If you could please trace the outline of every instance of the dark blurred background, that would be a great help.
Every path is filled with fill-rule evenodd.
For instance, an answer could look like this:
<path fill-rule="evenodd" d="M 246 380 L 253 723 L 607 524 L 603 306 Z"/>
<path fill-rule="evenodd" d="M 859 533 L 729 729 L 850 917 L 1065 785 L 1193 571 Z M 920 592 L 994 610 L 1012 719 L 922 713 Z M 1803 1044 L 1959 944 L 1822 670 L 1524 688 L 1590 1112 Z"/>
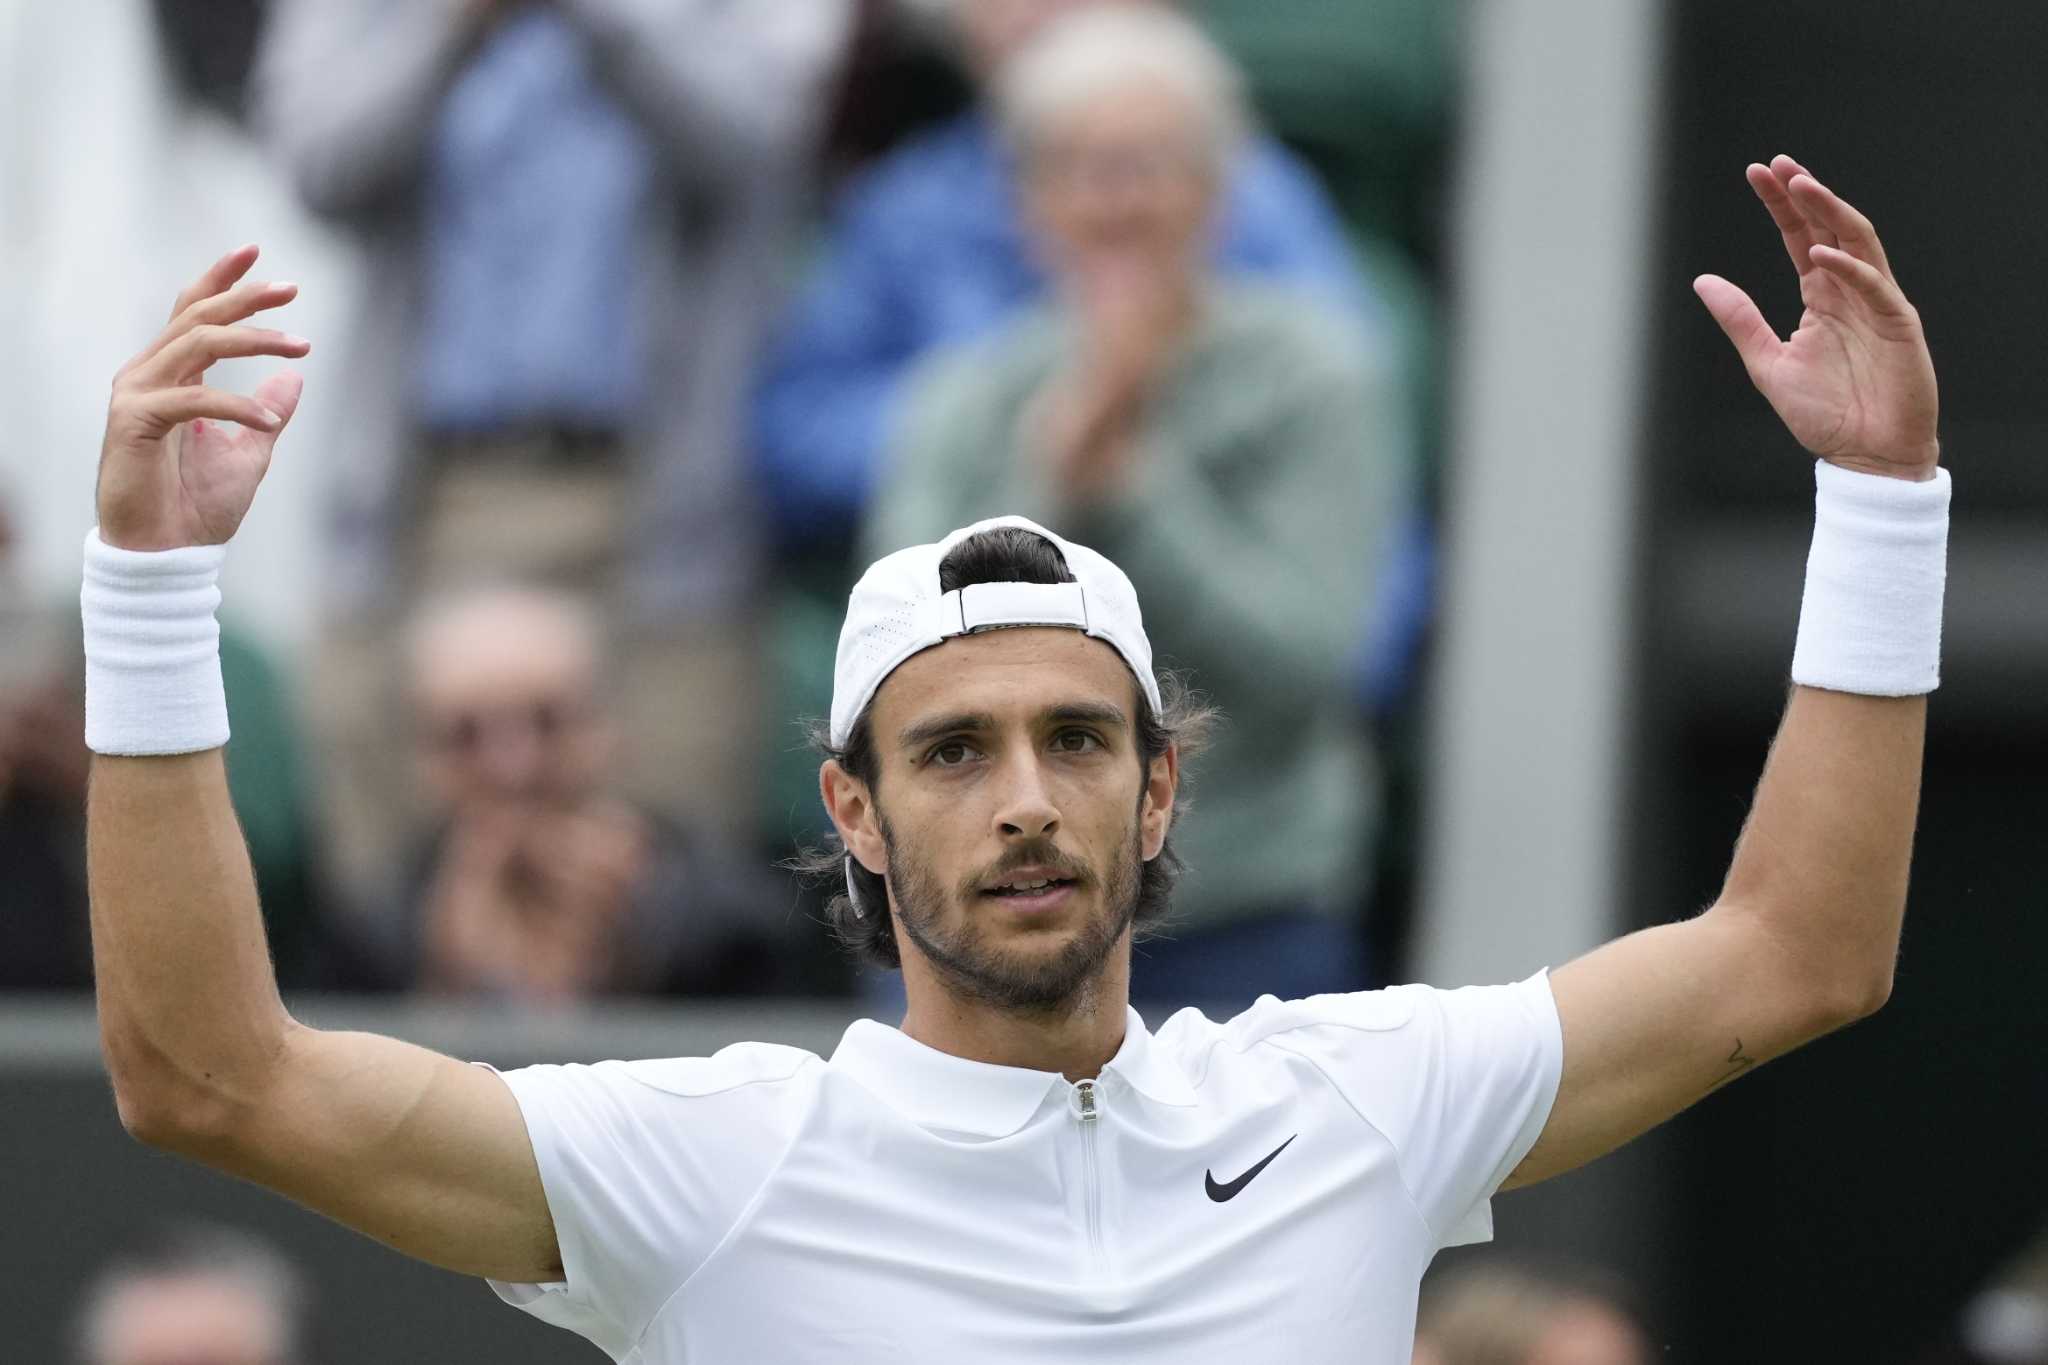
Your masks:
<path fill-rule="evenodd" d="M 2030 249 L 2045 202 L 2034 57 L 2048 46 L 2048 13 L 2035 6 L 1870 5 L 1850 14 L 1819 2 L 1746 8 L 1689 3 L 1668 7 L 1665 152 L 1659 157 L 1660 288 L 1674 298 L 1695 271 L 1770 282 L 1783 261 L 1725 171 L 1740 148 L 1793 151 L 1851 196 L 1882 230 L 1925 323 L 1942 384 L 1944 458 L 1963 488 L 1952 542 L 1942 688 L 1933 703 L 1911 913 L 1893 1004 L 1872 1020 L 1717 1096 L 1672 1129 L 1671 1165 L 1682 1190 L 1674 1277 L 1686 1286 L 1684 1337 L 1707 1359 L 1914 1360 L 2008 1256 L 2048 1221 L 2048 1199 L 2026 1175 L 2041 1151 L 2048 1027 L 2030 977 L 2048 950 L 2048 861 L 2048 462 L 2041 457 L 2048 399 L 2031 374 L 2048 278 Z M 1807 471 L 1713 329 L 1679 317 L 1659 332 L 1648 419 L 1643 691 L 1637 755 L 1632 899 L 1649 917 L 1711 900 L 1781 703 L 1782 646 L 1796 620 Z M 1758 302 L 1781 331 L 1795 324 L 1791 291 L 1767 287 Z"/>

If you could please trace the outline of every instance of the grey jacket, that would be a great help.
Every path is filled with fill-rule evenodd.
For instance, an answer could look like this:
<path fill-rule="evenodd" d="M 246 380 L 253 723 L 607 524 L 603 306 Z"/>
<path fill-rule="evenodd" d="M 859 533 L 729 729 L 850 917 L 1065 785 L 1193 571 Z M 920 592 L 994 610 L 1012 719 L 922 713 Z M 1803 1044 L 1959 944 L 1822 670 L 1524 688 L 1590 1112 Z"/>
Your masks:
<path fill-rule="evenodd" d="M 813 138 L 851 19 L 849 0 L 550 0 L 587 35 L 597 69 L 660 150 L 655 207 L 640 230 L 633 279 L 650 300 L 652 379 L 640 429 L 628 434 L 635 510 L 627 568 L 628 605 L 641 620 L 726 619 L 743 610 L 763 557 L 763 531 L 741 446 L 739 406 L 778 281 Z M 280 0 L 272 12 L 255 79 L 256 119 L 284 158 L 307 205 L 349 227 L 365 251 L 364 290 L 344 377 L 351 415 L 329 457 L 327 606 L 348 613 L 386 604 L 395 588 L 393 548 L 420 446 L 404 412 L 411 335 L 420 324 L 421 178 L 439 101 L 489 23 L 481 0 Z"/>

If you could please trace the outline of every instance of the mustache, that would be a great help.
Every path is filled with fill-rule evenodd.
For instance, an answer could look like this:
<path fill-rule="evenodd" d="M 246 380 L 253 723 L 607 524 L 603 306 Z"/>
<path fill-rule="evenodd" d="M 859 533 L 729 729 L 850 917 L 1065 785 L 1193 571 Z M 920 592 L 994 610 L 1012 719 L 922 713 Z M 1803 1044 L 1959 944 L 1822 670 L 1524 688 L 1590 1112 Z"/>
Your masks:
<path fill-rule="evenodd" d="M 1084 886 L 1092 884 L 1094 878 L 1086 867 L 1062 852 L 1051 842 L 1042 840 L 1015 846 L 994 863 L 964 880 L 961 889 L 965 895 L 977 894 L 982 887 L 1002 879 L 1022 868 L 1041 867 L 1051 869 L 1056 877 Z"/>

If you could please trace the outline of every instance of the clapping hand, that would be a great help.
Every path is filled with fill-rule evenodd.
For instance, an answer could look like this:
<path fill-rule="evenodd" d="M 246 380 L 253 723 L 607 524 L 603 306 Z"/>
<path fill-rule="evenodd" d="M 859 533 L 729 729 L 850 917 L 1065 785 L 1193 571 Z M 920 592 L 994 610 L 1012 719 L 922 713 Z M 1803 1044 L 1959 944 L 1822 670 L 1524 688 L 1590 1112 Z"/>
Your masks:
<path fill-rule="evenodd" d="M 1117 495 L 1129 482 L 1148 403 L 1153 390 L 1192 323 L 1191 290 L 1170 263 L 1111 254 L 1077 269 L 1070 289 L 1077 347 L 1067 371 L 1050 384 L 1033 409 L 1038 449 L 1050 483 L 1069 505 L 1086 505 Z"/>
<path fill-rule="evenodd" d="M 1694 281 L 1695 291 L 1735 346 L 1751 378 L 1801 445 L 1816 456 L 1848 469 L 1916 480 L 1932 478 L 1938 461 L 1936 381 L 1918 313 L 1902 294 L 1871 222 L 1786 155 L 1768 165 L 1750 164 L 1746 176 L 1778 227 L 1798 275 L 1804 314 L 1792 336 L 1780 341 L 1746 292 L 1719 276 L 1703 275 Z"/>
<path fill-rule="evenodd" d="M 651 834 L 637 813 L 619 801 L 599 801 L 575 810 L 480 809 L 455 822 L 430 888 L 425 908 L 423 980 L 431 989 L 453 992 L 489 991 L 538 1000 L 569 1000 L 600 992 L 643 964 L 623 960 L 633 894 L 649 870 Z"/>

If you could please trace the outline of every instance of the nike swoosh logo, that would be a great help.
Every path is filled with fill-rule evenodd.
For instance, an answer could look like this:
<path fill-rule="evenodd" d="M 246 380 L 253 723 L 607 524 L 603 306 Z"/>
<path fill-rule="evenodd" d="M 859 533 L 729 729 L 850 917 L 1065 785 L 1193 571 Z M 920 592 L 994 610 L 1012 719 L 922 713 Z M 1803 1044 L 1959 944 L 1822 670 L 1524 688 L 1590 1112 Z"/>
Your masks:
<path fill-rule="evenodd" d="M 1236 1196 L 1295 1140 L 1297 1134 L 1291 1136 L 1272 1152 L 1237 1178 L 1227 1183 L 1218 1184 L 1212 1172 L 1205 1171 L 1205 1186 L 1208 1197 L 1215 1202 L 1226 1202 Z"/>

